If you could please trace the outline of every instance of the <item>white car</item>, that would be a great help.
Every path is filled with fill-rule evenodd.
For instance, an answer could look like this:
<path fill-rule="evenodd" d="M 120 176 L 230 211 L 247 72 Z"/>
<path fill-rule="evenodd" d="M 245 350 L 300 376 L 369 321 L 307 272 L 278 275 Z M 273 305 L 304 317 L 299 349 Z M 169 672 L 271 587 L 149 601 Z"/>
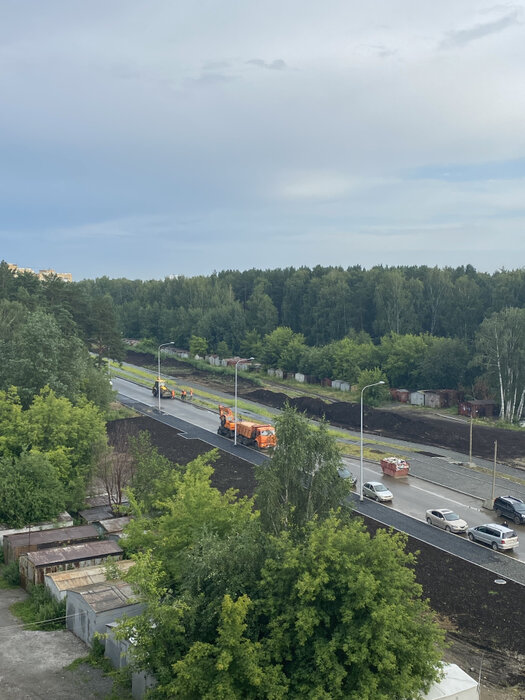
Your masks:
<path fill-rule="evenodd" d="M 462 519 L 450 509 L 441 508 L 443 509 L 434 509 L 426 511 L 426 519 L 428 524 L 436 526 L 453 533 L 465 533 L 468 527 L 467 522 Z"/>
<path fill-rule="evenodd" d="M 393 500 L 393 494 L 380 482 L 366 482 L 363 486 L 363 495 L 375 500 L 379 502 L 389 502 Z"/>

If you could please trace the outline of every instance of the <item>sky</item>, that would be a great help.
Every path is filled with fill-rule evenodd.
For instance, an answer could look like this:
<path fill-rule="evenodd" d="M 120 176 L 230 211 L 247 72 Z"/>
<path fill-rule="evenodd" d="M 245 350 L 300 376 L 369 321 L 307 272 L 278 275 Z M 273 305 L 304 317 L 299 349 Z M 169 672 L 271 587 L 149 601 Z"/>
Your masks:
<path fill-rule="evenodd" d="M 175 275 L 193 276 L 228 269 L 373 265 L 473 266 L 480 271 L 522 268 L 525 264 L 525 0 L 499 3 L 480 0 L 267 0 L 263 2 L 220 0 L 0 0 L 0 259 L 24 267 L 71 272 L 75 281 L 98 278 L 159 279 Z"/>

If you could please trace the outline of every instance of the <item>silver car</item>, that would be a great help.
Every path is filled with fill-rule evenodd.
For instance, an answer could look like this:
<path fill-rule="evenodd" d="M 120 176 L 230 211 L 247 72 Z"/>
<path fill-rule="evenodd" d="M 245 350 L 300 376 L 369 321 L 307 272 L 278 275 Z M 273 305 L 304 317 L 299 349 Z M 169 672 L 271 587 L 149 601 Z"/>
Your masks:
<path fill-rule="evenodd" d="M 482 525 L 469 528 L 467 532 L 469 540 L 480 542 L 489 545 L 495 550 L 505 550 L 517 548 L 519 544 L 517 535 L 515 531 L 502 525 L 489 523 L 489 524 Z"/>
<path fill-rule="evenodd" d="M 442 508 L 443 509 L 434 509 L 426 511 L 426 520 L 429 525 L 433 525 L 453 533 L 465 533 L 468 527 L 467 523 L 451 510 Z"/>
<path fill-rule="evenodd" d="M 375 500 L 379 502 L 389 502 L 393 500 L 393 494 L 380 482 L 372 482 L 374 481 L 364 483 L 363 488 L 363 495 Z"/>

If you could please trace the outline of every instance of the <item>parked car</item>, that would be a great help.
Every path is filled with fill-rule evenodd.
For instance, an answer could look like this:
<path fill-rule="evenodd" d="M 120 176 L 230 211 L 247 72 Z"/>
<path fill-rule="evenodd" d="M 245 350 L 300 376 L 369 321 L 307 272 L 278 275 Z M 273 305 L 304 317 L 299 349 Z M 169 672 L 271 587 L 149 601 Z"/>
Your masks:
<path fill-rule="evenodd" d="M 507 518 L 518 524 L 525 523 L 525 502 L 517 497 L 509 496 L 501 496 L 496 498 L 493 505 L 496 516 Z"/>
<path fill-rule="evenodd" d="M 489 523 L 490 524 L 481 525 L 469 528 L 467 532 L 469 540 L 480 542 L 489 545 L 495 550 L 505 550 L 517 548 L 519 544 L 518 537 L 515 531 L 502 525 Z"/>
<path fill-rule="evenodd" d="M 426 519 L 428 524 L 436 526 L 453 533 L 465 533 L 468 527 L 467 523 L 451 510 L 442 508 L 443 509 L 434 509 L 426 511 Z"/>
<path fill-rule="evenodd" d="M 350 485 L 353 487 L 355 487 L 357 479 L 356 478 L 352 472 L 347 468 L 343 466 L 337 469 L 339 477 L 349 481 Z"/>
<path fill-rule="evenodd" d="M 363 495 L 373 499 L 380 502 L 389 502 L 393 500 L 393 494 L 380 482 L 366 482 L 363 486 Z"/>

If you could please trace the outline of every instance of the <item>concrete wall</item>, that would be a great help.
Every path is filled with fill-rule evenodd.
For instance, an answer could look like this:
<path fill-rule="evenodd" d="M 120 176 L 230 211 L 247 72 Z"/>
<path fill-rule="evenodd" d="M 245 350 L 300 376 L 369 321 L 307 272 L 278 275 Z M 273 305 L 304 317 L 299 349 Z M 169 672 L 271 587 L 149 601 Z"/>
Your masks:
<path fill-rule="evenodd" d="M 146 672 L 134 672 L 132 675 L 132 696 L 133 700 L 142 700 L 144 697 L 147 690 L 155 686 L 157 681 L 154 677 Z"/>

